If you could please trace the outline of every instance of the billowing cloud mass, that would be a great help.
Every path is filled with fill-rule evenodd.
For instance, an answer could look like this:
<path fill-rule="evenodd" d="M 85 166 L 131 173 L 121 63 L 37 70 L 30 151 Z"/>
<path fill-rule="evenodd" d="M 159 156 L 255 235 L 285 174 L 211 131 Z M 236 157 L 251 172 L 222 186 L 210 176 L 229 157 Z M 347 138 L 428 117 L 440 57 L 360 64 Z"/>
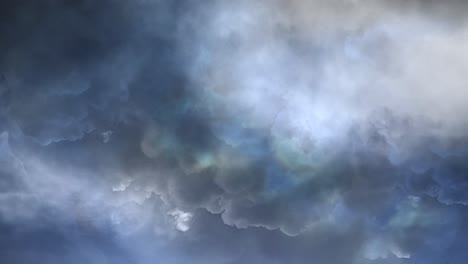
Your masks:
<path fill-rule="evenodd" d="M 468 65 L 468 5 L 465 1 L 277 0 L 203 1 L 181 0 L 78 0 L 19 0 L 0 3 L 0 184 L 0 263 L 155 263 L 176 264 L 195 263 L 214 264 L 261 263 L 374 264 L 463 264 L 468 256 Z"/>

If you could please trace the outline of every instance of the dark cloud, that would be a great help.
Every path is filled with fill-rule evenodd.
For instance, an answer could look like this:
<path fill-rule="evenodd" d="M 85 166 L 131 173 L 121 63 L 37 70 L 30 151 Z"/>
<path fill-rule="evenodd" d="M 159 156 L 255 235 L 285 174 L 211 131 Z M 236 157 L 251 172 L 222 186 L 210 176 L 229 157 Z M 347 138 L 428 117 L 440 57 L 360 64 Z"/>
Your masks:
<path fill-rule="evenodd" d="M 0 3 L 0 232 L 0 261 L 7 263 L 315 263 L 464 263 L 467 228 L 468 179 L 464 81 L 466 58 L 461 53 L 467 31 L 461 13 L 466 8 L 462 1 L 437 2 L 433 1 L 332 1 L 325 3 L 310 1 L 209 2 L 144 0 L 132 1 L 20 1 Z"/>

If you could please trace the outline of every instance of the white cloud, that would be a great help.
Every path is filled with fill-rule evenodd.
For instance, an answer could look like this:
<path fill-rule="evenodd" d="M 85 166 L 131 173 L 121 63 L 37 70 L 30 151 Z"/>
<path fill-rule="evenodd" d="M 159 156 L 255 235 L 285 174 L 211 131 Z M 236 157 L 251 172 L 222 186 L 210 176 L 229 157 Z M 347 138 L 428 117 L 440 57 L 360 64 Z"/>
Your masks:
<path fill-rule="evenodd" d="M 190 228 L 190 222 L 193 216 L 193 214 L 177 209 L 174 210 L 169 212 L 168 214 L 173 217 L 175 222 L 176 228 L 180 231 L 185 232 L 189 230 Z"/>

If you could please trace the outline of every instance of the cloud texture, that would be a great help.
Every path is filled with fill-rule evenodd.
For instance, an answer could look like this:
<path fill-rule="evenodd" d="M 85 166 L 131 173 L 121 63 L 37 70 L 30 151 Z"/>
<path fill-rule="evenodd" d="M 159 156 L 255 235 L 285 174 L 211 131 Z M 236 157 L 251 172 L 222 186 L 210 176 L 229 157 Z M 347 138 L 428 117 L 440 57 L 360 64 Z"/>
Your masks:
<path fill-rule="evenodd" d="M 151 0 L 95 1 L 23 0 L 0 4 L 0 232 L 0 263 L 228 263 L 318 263 L 322 264 L 463 263 L 467 256 L 468 156 L 468 91 L 466 86 L 468 30 L 464 1 L 289 0 L 229 1 Z"/>

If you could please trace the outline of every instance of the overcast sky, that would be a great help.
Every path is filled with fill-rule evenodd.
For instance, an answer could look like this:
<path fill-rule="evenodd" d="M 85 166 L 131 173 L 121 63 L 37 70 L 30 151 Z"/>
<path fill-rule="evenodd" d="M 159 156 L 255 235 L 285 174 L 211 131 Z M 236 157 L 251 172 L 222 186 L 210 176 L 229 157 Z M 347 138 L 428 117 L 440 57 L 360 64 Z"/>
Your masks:
<path fill-rule="evenodd" d="M 0 263 L 23 264 L 290 264 L 465 264 L 468 255 L 468 2 L 461 0 L 434 1 L 424 0 L 237 0 L 12 0 L 0 2 Z"/>

